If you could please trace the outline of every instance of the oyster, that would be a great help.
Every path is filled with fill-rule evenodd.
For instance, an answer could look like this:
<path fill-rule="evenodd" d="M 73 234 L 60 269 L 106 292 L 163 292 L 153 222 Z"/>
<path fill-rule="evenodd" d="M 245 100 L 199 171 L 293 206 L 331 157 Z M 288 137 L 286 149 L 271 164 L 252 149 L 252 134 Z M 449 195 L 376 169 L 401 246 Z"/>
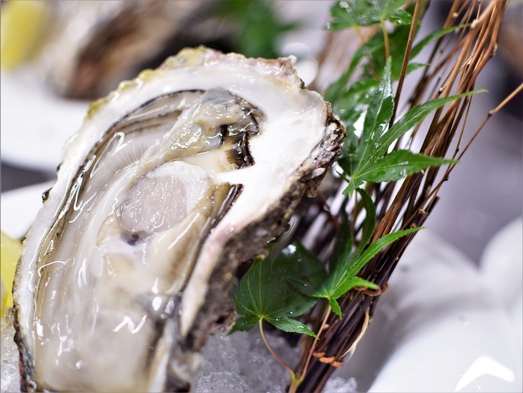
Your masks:
<path fill-rule="evenodd" d="M 229 291 L 237 264 L 266 252 L 266 243 L 283 232 L 302 194 L 312 193 L 339 150 L 345 131 L 319 94 L 304 89 L 289 59 L 249 59 L 237 54 L 224 54 L 202 47 L 181 51 L 156 70 L 143 72 L 133 81 L 122 83 L 116 91 L 92 105 L 81 129 L 67 144 L 56 184 L 49 192 L 25 243 L 15 282 L 16 338 L 21 358 L 22 388 L 31 391 L 186 391 L 202 361 L 202 350 L 213 325 L 223 323 L 233 311 Z"/>
<path fill-rule="evenodd" d="M 180 1 L 148 0 L 113 0 L 109 1 L 49 1 L 50 9 L 45 37 L 42 41 L 43 50 L 40 59 L 46 72 L 46 78 L 57 93 L 67 97 L 85 99 L 96 99 L 113 90 L 122 79 L 131 77 L 148 62 L 152 61 L 164 51 L 166 47 L 171 46 L 173 37 L 181 36 L 186 28 L 184 24 L 192 15 L 201 13 L 200 9 L 204 4 L 203 0 Z"/>

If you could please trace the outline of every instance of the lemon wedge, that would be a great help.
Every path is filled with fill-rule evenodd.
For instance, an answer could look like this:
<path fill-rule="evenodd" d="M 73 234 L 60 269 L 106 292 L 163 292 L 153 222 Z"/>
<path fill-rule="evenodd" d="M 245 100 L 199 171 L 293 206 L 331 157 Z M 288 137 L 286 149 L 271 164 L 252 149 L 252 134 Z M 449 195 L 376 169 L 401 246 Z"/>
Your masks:
<path fill-rule="evenodd" d="M 0 276 L 1 292 L 1 309 L 0 314 L 3 315 L 6 308 L 12 306 L 12 285 L 15 273 L 17 262 L 21 254 L 22 244 L 17 240 L 11 238 L 3 232 L 1 232 L 0 246 L 0 258 L 1 272 Z"/>
<path fill-rule="evenodd" d="M 0 55 L 1 63 L 1 67 L 5 69 L 12 69 L 18 66 L 27 57 L 37 41 L 46 16 L 48 5 L 46 1 L 17 1 L 11 0 L 2 5 L 0 25 L 1 31 L 1 51 Z"/>

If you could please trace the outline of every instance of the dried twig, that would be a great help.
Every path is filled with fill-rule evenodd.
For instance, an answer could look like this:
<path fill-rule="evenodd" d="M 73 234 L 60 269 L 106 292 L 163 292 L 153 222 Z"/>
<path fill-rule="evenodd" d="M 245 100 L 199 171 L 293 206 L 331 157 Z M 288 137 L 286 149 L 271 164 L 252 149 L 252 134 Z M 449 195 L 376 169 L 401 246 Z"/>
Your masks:
<path fill-rule="evenodd" d="M 485 8 L 476 7 L 474 0 L 455 0 L 451 6 L 444 27 L 448 27 L 457 22 L 469 26 L 456 36 L 438 40 L 430 58 L 430 64 L 425 70 L 408 102 L 412 106 L 427 98 L 428 91 L 435 97 L 444 97 L 473 90 L 478 76 L 495 52 L 501 21 L 507 4 L 505 0 L 492 1 Z M 331 313 L 328 318 L 320 340 L 316 344 L 314 350 L 316 355 L 311 359 L 305 380 L 299 387 L 298 392 L 320 392 L 337 365 L 342 364 L 345 356 L 360 338 L 373 314 L 380 294 L 352 290 L 339 300 L 343 315 L 342 319 Z M 375 185 L 369 189 L 378 208 L 376 232 L 374 240 L 387 234 L 395 229 L 421 226 L 436 205 L 439 191 L 454 167 L 450 165 L 441 176 L 439 168 L 431 168 L 421 173 L 410 175 L 400 186 L 395 184 Z M 422 143 L 421 151 L 429 156 L 443 157 L 448 156 L 460 158 L 468 148 L 475 136 L 462 148 L 464 127 L 472 100 L 464 97 L 435 112 Z M 389 278 L 406 248 L 413 238 L 413 234 L 398 240 L 380 253 L 365 266 L 359 276 L 375 283 L 382 289 L 386 287 Z M 396 98 L 398 100 L 405 74 L 406 60 L 404 63 Z M 315 247 L 316 251 L 328 246 L 321 242 L 327 238 L 319 236 Z M 412 146 L 412 138 L 421 137 L 417 128 L 409 140 L 402 142 Z M 359 209 L 352 209 L 352 222 L 358 222 Z M 452 154 L 448 153 L 457 136 L 457 143 Z M 332 225 L 325 229 L 331 237 L 334 230 Z M 499 109 L 497 108 L 490 112 L 486 121 Z M 420 10 L 421 2 L 416 1 L 416 10 Z M 514 94 L 523 88 L 522 84 Z"/>

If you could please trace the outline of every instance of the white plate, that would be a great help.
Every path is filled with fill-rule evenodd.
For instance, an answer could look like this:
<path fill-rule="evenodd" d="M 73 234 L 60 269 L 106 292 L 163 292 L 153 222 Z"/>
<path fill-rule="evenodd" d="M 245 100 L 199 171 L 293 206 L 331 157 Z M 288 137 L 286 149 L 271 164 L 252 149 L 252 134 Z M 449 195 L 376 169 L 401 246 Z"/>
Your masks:
<path fill-rule="evenodd" d="M 55 96 L 42 82 L 33 68 L 23 67 L 13 72 L 1 71 L 1 151 L 2 161 L 26 168 L 35 169 L 53 174 L 61 160 L 61 152 L 66 140 L 80 128 L 89 106 L 89 102 L 68 100 Z"/>

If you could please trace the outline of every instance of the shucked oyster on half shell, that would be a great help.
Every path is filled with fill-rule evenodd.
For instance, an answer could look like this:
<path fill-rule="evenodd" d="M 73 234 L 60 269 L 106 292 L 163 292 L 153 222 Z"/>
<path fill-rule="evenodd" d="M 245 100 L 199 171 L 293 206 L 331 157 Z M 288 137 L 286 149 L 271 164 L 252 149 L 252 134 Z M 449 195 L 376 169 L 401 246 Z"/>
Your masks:
<path fill-rule="evenodd" d="M 266 252 L 266 243 L 282 232 L 303 193 L 312 193 L 340 148 L 345 131 L 319 94 L 304 89 L 289 59 L 249 59 L 237 54 L 225 54 L 201 47 L 183 51 L 167 60 L 158 70 L 144 72 L 133 81 L 122 83 L 116 91 L 92 105 L 81 129 L 67 144 L 56 184 L 50 191 L 25 242 L 15 281 L 16 338 L 21 358 L 22 390 L 55 392 L 74 391 L 118 392 L 133 391 L 185 391 L 201 365 L 201 352 L 213 326 L 231 314 L 230 288 L 237 264 Z"/>

